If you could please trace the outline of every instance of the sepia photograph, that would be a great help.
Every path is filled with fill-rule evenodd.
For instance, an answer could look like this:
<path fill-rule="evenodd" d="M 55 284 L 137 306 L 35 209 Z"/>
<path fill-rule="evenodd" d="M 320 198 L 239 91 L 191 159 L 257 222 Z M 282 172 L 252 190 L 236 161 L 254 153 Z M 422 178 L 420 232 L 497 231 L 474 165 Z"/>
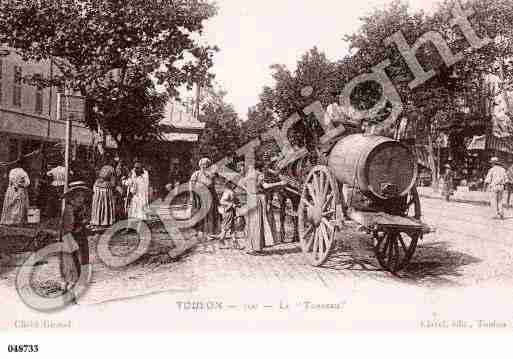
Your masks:
<path fill-rule="evenodd" d="M 421 334 L 511 334 L 513 325 L 513 0 L 366 0 L 361 2 L 296 0 L 0 0 L 0 303 L 0 332 L 15 336 L 33 333 L 51 337 L 70 334 L 279 332 L 288 334 L 321 333 L 407 332 Z M 10 359 L 28 352 L 43 354 L 44 341 L 10 340 L 0 350 Z"/>

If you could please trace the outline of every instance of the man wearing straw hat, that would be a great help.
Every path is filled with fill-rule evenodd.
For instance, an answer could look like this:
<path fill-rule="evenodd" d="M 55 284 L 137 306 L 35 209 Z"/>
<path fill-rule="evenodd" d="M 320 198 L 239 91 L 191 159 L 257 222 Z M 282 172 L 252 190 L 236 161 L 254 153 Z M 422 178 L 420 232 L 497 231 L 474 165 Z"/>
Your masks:
<path fill-rule="evenodd" d="M 492 166 L 488 172 L 484 182 L 491 193 L 491 205 L 494 210 L 496 215 L 494 218 L 504 219 L 503 202 L 505 184 L 507 181 L 507 173 L 504 167 L 500 163 L 498 157 L 492 157 L 490 161 Z"/>
<path fill-rule="evenodd" d="M 71 245 L 71 240 L 74 240 L 78 246 L 78 252 L 74 251 L 71 256 L 63 255 L 61 262 L 61 271 L 66 284 L 65 291 L 69 291 L 78 280 L 82 272 L 87 272 L 87 266 L 89 266 L 89 250 L 87 230 L 87 225 L 89 221 L 85 205 L 87 197 L 91 195 L 91 190 L 85 186 L 85 182 L 77 181 L 69 184 L 69 189 L 62 194 L 65 201 L 65 208 L 63 212 L 62 225 L 62 240 L 65 245 Z"/>

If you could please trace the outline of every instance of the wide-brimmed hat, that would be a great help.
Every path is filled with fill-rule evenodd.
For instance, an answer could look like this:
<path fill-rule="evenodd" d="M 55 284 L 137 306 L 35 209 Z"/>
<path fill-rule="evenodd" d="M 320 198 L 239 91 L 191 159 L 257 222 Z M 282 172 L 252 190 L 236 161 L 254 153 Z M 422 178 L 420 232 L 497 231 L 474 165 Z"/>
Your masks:
<path fill-rule="evenodd" d="M 62 194 L 62 198 L 68 198 L 76 193 L 81 192 L 79 191 L 90 192 L 92 191 L 87 187 L 85 182 L 81 181 L 76 181 L 68 184 L 68 189 Z"/>
<path fill-rule="evenodd" d="M 493 156 L 490 160 L 491 163 L 499 163 L 499 158 L 494 156 L 494 158 Z"/>
<path fill-rule="evenodd" d="M 446 164 L 445 163 L 444 168 L 451 168 L 450 164 Z"/>

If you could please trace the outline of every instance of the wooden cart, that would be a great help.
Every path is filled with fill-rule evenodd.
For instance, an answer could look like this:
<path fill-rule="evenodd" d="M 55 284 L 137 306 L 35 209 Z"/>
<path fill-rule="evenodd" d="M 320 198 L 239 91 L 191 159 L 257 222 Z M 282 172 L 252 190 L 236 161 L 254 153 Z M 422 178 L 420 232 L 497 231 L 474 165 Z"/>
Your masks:
<path fill-rule="evenodd" d="M 429 232 L 429 227 L 421 221 L 421 206 L 419 196 L 415 186 L 417 175 L 417 161 L 410 149 L 397 141 L 385 137 L 361 134 L 353 134 L 339 139 L 326 149 L 315 154 L 303 153 L 287 163 L 281 163 L 282 178 L 289 179 L 289 194 L 298 196 L 297 204 L 298 230 L 302 250 L 312 265 L 320 266 L 327 260 L 332 250 L 337 232 L 354 230 L 344 224 L 347 219 L 353 220 L 373 236 L 373 245 L 378 262 L 384 269 L 394 273 L 404 268 L 410 261 L 423 234 Z"/>

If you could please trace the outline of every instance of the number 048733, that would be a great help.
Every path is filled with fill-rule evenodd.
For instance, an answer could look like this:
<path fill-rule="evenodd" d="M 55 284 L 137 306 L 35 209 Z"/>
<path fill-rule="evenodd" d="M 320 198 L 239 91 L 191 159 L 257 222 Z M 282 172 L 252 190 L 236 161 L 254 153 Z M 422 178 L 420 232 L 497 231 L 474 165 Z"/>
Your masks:
<path fill-rule="evenodd" d="M 9 344 L 7 349 L 9 353 L 16 352 L 38 352 L 39 350 L 39 346 L 37 345 L 13 345 Z"/>

